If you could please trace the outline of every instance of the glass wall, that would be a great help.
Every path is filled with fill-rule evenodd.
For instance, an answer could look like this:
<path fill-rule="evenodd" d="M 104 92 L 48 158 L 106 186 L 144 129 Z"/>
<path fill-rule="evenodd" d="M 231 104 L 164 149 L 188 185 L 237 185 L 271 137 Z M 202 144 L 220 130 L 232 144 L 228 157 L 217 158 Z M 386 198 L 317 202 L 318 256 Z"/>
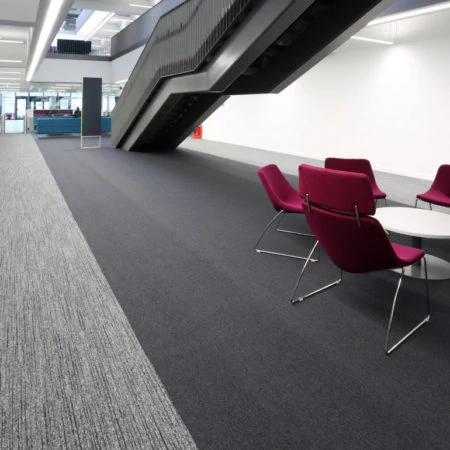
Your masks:
<path fill-rule="evenodd" d="M 14 116 L 15 114 L 15 92 L 11 92 L 7 91 L 1 94 L 2 98 L 2 114 L 6 115 L 10 115 Z"/>
<path fill-rule="evenodd" d="M 37 110 L 44 111 L 48 111 L 48 115 L 59 115 L 58 110 L 67 115 L 66 111 L 70 110 L 74 111 L 78 108 L 82 111 L 82 87 L 81 83 L 33 83 L 28 91 L 15 91 L 12 89 L 5 89 L 0 92 L 0 114 L 4 115 L 9 120 L 24 119 L 27 114 L 27 110 L 31 112 Z M 120 93 L 120 87 L 107 83 L 103 85 L 102 98 L 102 115 L 109 116 L 114 108 Z"/>
<path fill-rule="evenodd" d="M 27 100 L 27 96 L 23 96 L 21 92 L 15 92 L 9 90 L 0 92 L 0 99 L 1 109 L 4 120 L 3 125 L 4 127 L 2 131 L 5 133 L 23 133 L 24 129 L 24 119 L 26 112 Z"/>

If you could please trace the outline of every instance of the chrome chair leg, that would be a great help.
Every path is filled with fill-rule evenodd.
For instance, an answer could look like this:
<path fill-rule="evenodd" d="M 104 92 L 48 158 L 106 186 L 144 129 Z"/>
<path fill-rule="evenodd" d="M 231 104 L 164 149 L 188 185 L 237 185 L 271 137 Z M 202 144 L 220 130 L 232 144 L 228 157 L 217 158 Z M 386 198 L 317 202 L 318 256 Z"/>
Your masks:
<path fill-rule="evenodd" d="M 428 275 L 426 257 L 423 258 L 424 263 L 425 275 L 426 295 L 427 307 L 427 314 L 425 318 L 419 323 L 414 327 L 405 335 L 393 345 L 391 347 L 389 346 L 391 329 L 397 300 L 398 293 L 401 285 L 404 274 L 404 268 L 402 268 L 402 272 L 399 279 L 396 290 L 391 310 L 387 334 L 386 341 L 385 353 L 389 355 L 411 336 L 415 332 L 429 321 L 431 316 L 431 310 L 429 296 Z"/>
<path fill-rule="evenodd" d="M 275 230 L 279 232 L 291 234 L 304 236 L 311 237 L 315 237 L 315 235 L 307 233 L 303 233 L 290 230 L 287 230 L 278 228 Z"/>
<path fill-rule="evenodd" d="M 288 230 L 280 228 L 279 227 L 281 223 L 281 218 L 276 229 L 276 231 L 284 233 L 298 235 L 310 237 L 314 237 L 316 236 L 310 233 L 304 233 L 291 230 Z M 287 215 L 287 212 L 286 213 Z"/>
<path fill-rule="evenodd" d="M 259 245 L 263 237 L 273 224 L 275 224 L 277 230 L 279 224 L 286 213 L 286 210 L 281 210 L 272 218 L 260 236 L 254 248 L 257 253 L 271 254 L 272 255 L 288 257 L 296 259 L 306 260 L 307 257 L 295 255 L 279 252 L 266 250 L 258 248 Z M 309 259 L 313 262 L 317 262 L 317 259 Z M 313 237 L 314 235 L 305 234 L 305 236 Z M 297 235 L 302 233 L 290 232 Z M 284 230 L 278 230 L 276 231 L 289 232 Z"/>
<path fill-rule="evenodd" d="M 261 234 L 258 240 L 255 245 L 254 249 L 258 252 L 259 251 L 257 248 L 263 237 L 268 230 L 274 222 L 278 219 L 277 225 L 281 220 L 282 216 L 286 213 L 285 212 L 284 210 L 281 210 L 271 219 Z"/>
<path fill-rule="evenodd" d="M 432 204 L 429 202 L 427 202 L 429 206 L 429 209 L 432 210 Z M 417 208 L 417 203 L 419 199 L 417 197 L 415 203 L 415 208 Z"/>
<path fill-rule="evenodd" d="M 307 258 L 305 262 L 298 278 L 290 301 L 294 305 L 305 300 L 306 299 L 331 287 L 338 284 L 342 281 L 342 270 L 340 270 L 340 278 L 337 280 L 327 285 L 309 293 L 303 296 L 295 298 L 296 297 L 296 293 L 300 284 L 300 282 L 311 257 L 319 243 L 317 240 L 316 242 Z"/>

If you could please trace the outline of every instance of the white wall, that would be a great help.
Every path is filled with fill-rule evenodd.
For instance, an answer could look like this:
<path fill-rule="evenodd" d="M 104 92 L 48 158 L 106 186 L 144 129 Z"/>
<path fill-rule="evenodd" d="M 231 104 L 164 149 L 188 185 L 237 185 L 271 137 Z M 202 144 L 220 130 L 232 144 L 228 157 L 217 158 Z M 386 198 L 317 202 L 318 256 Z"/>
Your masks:
<path fill-rule="evenodd" d="M 33 79 L 36 82 L 81 82 L 83 77 L 98 77 L 102 78 L 104 83 L 115 82 L 127 79 L 134 67 L 144 47 L 142 46 L 125 55 L 116 59 L 111 62 L 105 61 L 70 60 L 45 58 L 39 67 Z"/>
<path fill-rule="evenodd" d="M 107 83 L 111 82 L 111 62 L 107 61 L 69 60 L 45 58 L 42 62 L 33 78 L 33 81 L 38 82 L 81 82 L 83 77 L 94 77 L 102 78 L 103 83 Z"/>
<path fill-rule="evenodd" d="M 144 48 L 144 45 L 116 59 L 111 62 L 112 82 L 116 82 L 127 79 L 131 73 L 136 63 Z"/>
<path fill-rule="evenodd" d="M 443 163 L 450 163 L 450 60 L 450 34 L 403 45 L 377 46 L 369 44 L 361 50 L 340 50 L 332 54 L 280 94 L 257 95 L 232 97 L 203 124 L 203 137 L 207 139 L 319 159 L 331 156 L 368 158 L 377 170 L 429 180 L 433 179 L 438 166 Z"/>

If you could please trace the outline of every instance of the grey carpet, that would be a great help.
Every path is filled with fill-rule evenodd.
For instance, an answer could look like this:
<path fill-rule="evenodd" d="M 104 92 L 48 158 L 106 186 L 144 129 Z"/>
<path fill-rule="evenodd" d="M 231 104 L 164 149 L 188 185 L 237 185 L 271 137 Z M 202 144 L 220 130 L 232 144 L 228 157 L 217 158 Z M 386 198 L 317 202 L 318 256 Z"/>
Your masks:
<path fill-rule="evenodd" d="M 359 449 L 448 449 L 450 434 L 448 415 L 450 408 L 450 342 L 448 335 L 450 316 L 449 281 L 431 283 L 432 321 L 389 357 L 384 355 L 384 341 L 389 311 L 397 277 L 389 271 L 365 275 L 346 275 L 341 285 L 294 307 L 288 303 L 301 262 L 254 253 L 255 240 L 274 213 L 252 166 L 188 151 L 143 153 L 130 153 L 108 148 L 106 138 L 102 150 L 80 151 L 78 139 L 38 139 L 39 146 L 80 227 L 140 341 L 200 449 Z M 402 286 L 395 325 L 395 335 L 424 313 L 424 290 L 421 281 L 406 279 Z M 263 244 L 269 247 L 306 253 L 312 240 L 272 233 Z M 336 276 L 337 270 L 324 259 L 305 274 L 303 289 L 315 288 Z M 450 260 L 450 241 L 424 241 L 426 250 Z M 286 226 L 304 228 L 304 222 L 294 215 Z"/>
<path fill-rule="evenodd" d="M 184 449 L 195 448 L 194 442 L 171 402 L 153 367 L 146 356 L 62 196 L 33 138 L 25 135 L 0 136 L 0 417 L 0 449 L 64 448 L 69 449 Z"/>

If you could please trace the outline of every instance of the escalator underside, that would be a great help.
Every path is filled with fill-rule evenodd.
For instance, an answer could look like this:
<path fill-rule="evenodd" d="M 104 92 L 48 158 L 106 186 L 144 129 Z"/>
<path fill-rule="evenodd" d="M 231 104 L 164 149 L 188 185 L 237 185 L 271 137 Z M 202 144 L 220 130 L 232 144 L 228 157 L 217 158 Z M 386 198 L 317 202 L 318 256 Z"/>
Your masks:
<path fill-rule="evenodd" d="M 231 95 L 278 93 L 325 57 L 392 4 L 394 0 L 190 0 L 182 2 L 174 0 L 174 8 L 160 17 L 113 111 L 111 139 L 113 146 L 127 150 L 150 151 L 154 149 L 175 149 L 202 122 Z"/>

